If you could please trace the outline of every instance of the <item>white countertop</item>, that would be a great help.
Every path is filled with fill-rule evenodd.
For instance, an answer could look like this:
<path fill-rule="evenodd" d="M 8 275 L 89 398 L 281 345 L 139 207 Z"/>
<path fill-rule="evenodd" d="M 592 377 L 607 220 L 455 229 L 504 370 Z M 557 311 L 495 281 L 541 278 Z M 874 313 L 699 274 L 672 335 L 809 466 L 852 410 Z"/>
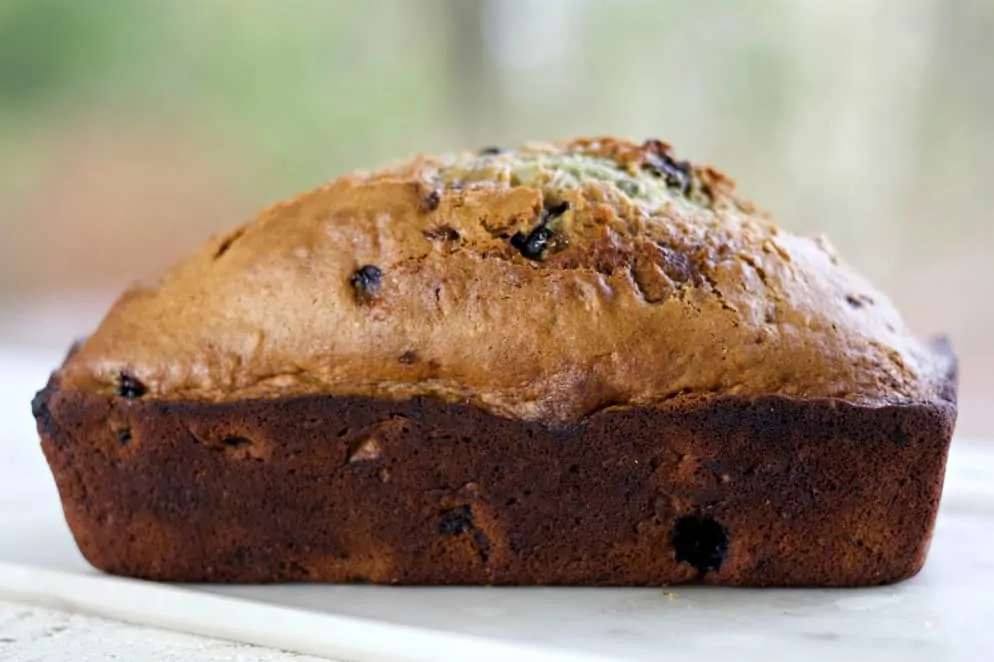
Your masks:
<path fill-rule="evenodd" d="M 112 659 L 157 662 L 231 662 L 235 660 L 246 662 L 318 662 L 323 659 L 242 644 L 126 624 L 110 620 L 0 600 L 0 660 L 7 662 L 104 662 Z"/>

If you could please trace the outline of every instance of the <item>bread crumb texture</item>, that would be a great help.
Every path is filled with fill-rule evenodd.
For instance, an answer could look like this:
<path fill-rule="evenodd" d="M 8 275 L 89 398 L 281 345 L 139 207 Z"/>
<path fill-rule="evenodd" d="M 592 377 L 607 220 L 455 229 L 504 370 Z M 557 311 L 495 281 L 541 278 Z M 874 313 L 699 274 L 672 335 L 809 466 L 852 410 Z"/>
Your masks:
<path fill-rule="evenodd" d="M 216 402 L 315 394 L 358 395 L 396 399 L 424 396 L 471 404 L 503 417 L 564 423 L 609 408 L 656 406 L 719 395 L 825 397 L 870 405 L 929 400 L 935 395 L 949 366 L 909 332 L 887 298 L 842 263 L 825 239 L 786 234 L 735 192 L 733 182 L 713 169 L 679 160 L 665 142 L 602 138 L 415 158 L 378 171 L 353 173 L 269 208 L 235 231 L 213 239 L 165 273 L 156 286 L 134 286 L 120 297 L 96 331 L 65 364 L 60 377 L 63 388 L 141 398 Z"/>

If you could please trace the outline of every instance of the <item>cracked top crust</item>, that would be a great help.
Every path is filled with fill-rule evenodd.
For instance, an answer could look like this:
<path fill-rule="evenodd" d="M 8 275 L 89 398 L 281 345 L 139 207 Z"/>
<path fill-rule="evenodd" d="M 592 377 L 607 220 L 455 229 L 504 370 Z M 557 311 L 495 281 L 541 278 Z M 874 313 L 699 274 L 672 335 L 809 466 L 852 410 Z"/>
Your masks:
<path fill-rule="evenodd" d="M 653 406 L 712 395 L 828 397 L 867 404 L 925 401 L 937 396 L 950 361 L 911 335 L 887 299 L 842 263 L 825 240 L 786 234 L 735 194 L 733 182 L 714 170 L 676 160 L 667 144 L 651 140 L 641 144 L 606 138 L 416 158 L 379 171 L 354 173 L 265 210 L 242 227 L 207 242 L 194 254 L 171 268 L 154 287 L 133 286 L 119 298 L 94 334 L 67 361 L 60 372 L 61 387 L 157 399 L 220 401 L 313 394 L 360 395 L 390 398 L 425 396 L 471 403 L 499 416 L 563 423 L 608 407 Z"/>

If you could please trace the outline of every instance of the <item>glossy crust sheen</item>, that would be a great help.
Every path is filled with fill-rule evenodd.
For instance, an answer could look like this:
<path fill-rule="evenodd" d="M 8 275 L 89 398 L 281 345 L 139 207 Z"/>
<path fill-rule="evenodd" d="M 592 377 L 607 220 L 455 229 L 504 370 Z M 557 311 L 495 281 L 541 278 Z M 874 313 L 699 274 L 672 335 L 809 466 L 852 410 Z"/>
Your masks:
<path fill-rule="evenodd" d="M 940 397 L 930 403 L 868 407 L 837 400 L 723 396 L 661 408 L 606 411 L 563 429 L 497 417 L 476 407 L 428 398 L 394 401 L 364 397 L 318 396 L 222 403 L 148 401 L 61 390 L 57 378 L 33 402 L 45 453 L 56 479 L 69 525 L 84 555 L 95 567 L 112 573 L 159 580 L 226 582 L 323 581 L 416 584 L 523 584 L 656 585 L 699 582 L 751 586 L 856 586 L 893 582 L 916 574 L 924 561 L 940 497 L 945 461 L 955 416 L 955 375 L 950 371 Z"/>

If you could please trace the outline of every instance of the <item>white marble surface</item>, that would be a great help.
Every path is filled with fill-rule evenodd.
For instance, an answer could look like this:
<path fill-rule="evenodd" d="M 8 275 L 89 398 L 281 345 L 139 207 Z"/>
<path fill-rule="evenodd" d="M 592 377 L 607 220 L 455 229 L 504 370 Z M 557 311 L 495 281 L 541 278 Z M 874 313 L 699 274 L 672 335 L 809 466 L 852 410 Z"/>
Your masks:
<path fill-rule="evenodd" d="M 7 662 L 104 662 L 108 660 L 145 660 L 151 662 L 320 662 L 324 659 L 242 644 L 130 625 L 105 619 L 0 600 L 0 660 Z"/>
<path fill-rule="evenodd" d="M 765 660 L 803 655 L 807 662 L 848 658 L 876 660 L 987 660 L 994 648 L 994 555 L 994 445 L 955 443 L 944 501 L 929 561 L 920 576 L 896 586 L 856 590 L 741 590 L 706 588 L 659 589 L 427 589 L 360 586 L 174 587 L 107 578 L 87 567 L 76 550 L 61 517 L 52 482 L 37 447 L 27 405 L 31 391 L 43 381 L 44 369 L 36 356 L 0 357 L 0 374 L 19 377 L 0 381 L 0 404 L 14 402 L 19 408 L 0 411 L 0 598 L 25 600 L 184 631 L 351 659 L 546 659 L 582 654 L 631 660 Z M 165 635 L 142 634 L 100 621 L 110 649 L 118 635 L 166 644 Z M 211 659 L 212 647 L 199 639 L 184 639 L 189 655 Z M 37 622 L 68 617 L 41 611 Z M 0 638 L 7 637 L 4 622 L 0 616 Z"/>

